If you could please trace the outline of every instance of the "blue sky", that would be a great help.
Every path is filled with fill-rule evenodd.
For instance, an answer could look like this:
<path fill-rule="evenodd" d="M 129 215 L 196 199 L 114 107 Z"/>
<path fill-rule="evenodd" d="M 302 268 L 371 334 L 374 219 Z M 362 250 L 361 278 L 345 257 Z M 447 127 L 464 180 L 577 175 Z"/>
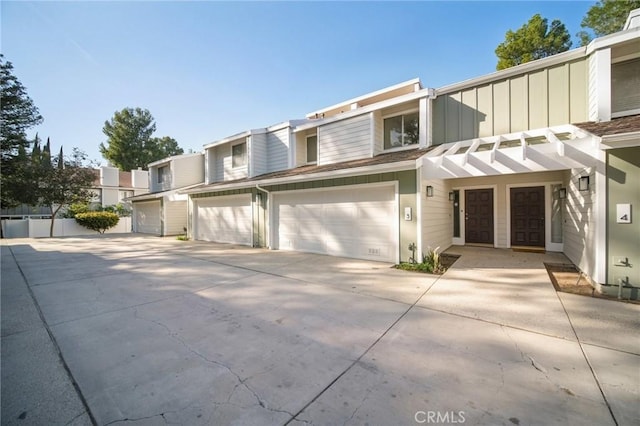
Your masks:
<path fill-rule="evenodd" d="M 14 71 L 43 115 L 44 123 L 33 129 L 57 147 L 79 147 L 92 158 L 105 165 L 97 146 L 106 140 L 101 128 L 114 112 L 125 107 L 148 108 L 157 121 L 157 136 L 173 136 L 185 150 L 202 150 L 202 145 L 247 129 L 263 127 L 290 119 L 303 118 L 306 113 L 419 76 L 425 87 L 438 87 L 495 71 L 495 49 L 509 29 L 519 29 L 535 12 L 551 20 L 560 18 L 573 36 L 574 48 L 580 45 L 575 35 L 580 29 L 580 22 L 593 2 L 576 1 L 556 2 L 124 2 L 1 2 L 1 51 L 14 65 Z"/>

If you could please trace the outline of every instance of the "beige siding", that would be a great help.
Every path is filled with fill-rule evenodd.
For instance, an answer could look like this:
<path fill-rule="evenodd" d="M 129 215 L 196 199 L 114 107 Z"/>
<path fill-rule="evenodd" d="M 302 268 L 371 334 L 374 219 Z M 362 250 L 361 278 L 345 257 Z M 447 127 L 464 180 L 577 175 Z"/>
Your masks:
<path fill-rule="evenodd" d="M 584 169 L 573 169 L 564 172 L 564 180 L 567 190 L 567 198 L 565 202 L 564 233 L 564 252 L 567 257 L 584 272 L 591 277 L 595 276 L 596 266 L 595 254 L 596 250 L 596 226 L 594 214 L 595 206 L 595 171 L 591 168 Z M 590 175 L 590 190 L 586 192 L 579 192 L 577 186 L 579 177 Z"/>
<path fill-rule="evenodd" d="M 284 128 L 273 132 L 268 132 L 266 136 L 267 140 L 267 171 L 270 172 L 286 169 L 289 167 L 288 159 L 289 151 L 289 127 Z"/>
<path fill-rule="evenodd" d="M 252 163 L 252 176 L 257 176 L 262 174 L 267 173 L 267 145 L 266 134 L 253 134 L 251 137 L 251 152 L 250 156 Z"/>
<path fill-rule="evenodd" d="M 369 157 L 371 153 L 372 134 L 371 133 L 371 119 L 369 114 L 365 114 L 355 117 L 328 124 L 320 127 L 319 134 L 318 164 L 321 165 Z"/>
<path fill-rule="evenodd" d="M 429 248 L 442 250 L 446 250 L 452 243 L 453 225 L 452 204 L 448 199 L 448 194 L 450 187 L 448 181 L 442 180 L 426 180 L 422 182 L 421 201 L 422 219 L 422 250 L 425 254 Z M 427 185 L 433 186 L 434 197 L 426 197 L 426 191 L 425 189 Z M 420 261 L 420 257 L 416 260 Z"/>
<path fill-rule="evenodd" d="M 438 95 L 433 104 L 433 140 L 436 144 L 509 133 L 588 120 L 588 96 L 587 59 L 580 59 L 572 62 L 526 73 L 480 86 Z"/>
<path fill-rule="evenodd" d="M 589 100 L 588 93 L 589 89 L 588 80 L 587 61 L 582 61 L 569 64 L 569 74 L 571 77 L 569 83 L 569 99 L 585 99 L 585 102 L 570 102 L 570 115 L 569 122 L 574 123 L 580 122 L 589 117 L 588 116 Z"/>
<path fill-rule="evenodd" d="M 382 112 L 380 110 L 373 112 L 374 128 L 374 156 L 384 151 L 384 124 L 382 116 Z"/>
<path fill-rule="evenodd" d="M 164 231 L 163 235 L 178 235 L 184 233 L 184 229 L 187 225 L 187 216 L 188 212 L 187 207 L 187 201 L 164 201 L 164 216 L 163 220 L 164 226 Z"/>
<path fill-rule="evenodd" d="M 190 156 L 182 158 L 176 158 L 171 162 L 172 176 L 173 174 L 172 184 L 173 182 L 172 188 L 179 188 L 195 184 L 204 182 L 204 155 L 198 155 L 196 156 Z"/>
<path fill-rule="evenodd" d="M 527 130 L 529 119 L 528 106 L 529 102 L 528 91 L 528 80 L 526 76 L 523 76 L 510 79 L 510 94 L 511 98 L 510 107 L 510 111 L 511 131 L 520 131 Z"/>

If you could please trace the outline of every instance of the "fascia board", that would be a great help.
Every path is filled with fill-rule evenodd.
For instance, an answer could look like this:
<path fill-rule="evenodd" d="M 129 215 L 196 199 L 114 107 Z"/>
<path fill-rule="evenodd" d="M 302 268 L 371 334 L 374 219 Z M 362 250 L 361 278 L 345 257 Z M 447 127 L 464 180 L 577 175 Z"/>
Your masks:
<path fill-rule="evenodd" d="M 572 61 L 586 56 L 587 48 L 582 47 L 552 56 L 512 67 L 507 69 L 498 71 L 482 76 L 445 86 L 436 89 L 436 96 L 445 94 L 501 80 L 520 74 Z"/>
<path fill-rule="evenodd" d="M 312 118 L 317 114 L 321 114 L 327 111 L 330 111 L 337 108 L 359 102 L 359 101 L 380 95 L 395 90 L 421 82 L 419 78 L 415 78 L 410 80 L 388 87 L 372 92 L 347 100 L 340 102 L 336 104 L 310 113 L 305 116 L 308 118 Z"/>
<path fill-rule="evenodd" d="M 322 172 L 297 175 L 293 176 L 260 180 L 242 182 L 234 184 L 216 186 L 212 188 L 202 188 L 191 190 L 184 190 L 179 192 L 187 194 L 221 191 L 254 187 L 257 185 L 263 186 L 267 185 L 293 183 L 304 181 L 341 177 L 348 177 L 376 173 L 385 173 L 389 172 L 415 169 L 418 166 L 416 160 L 408 160 L 404 161 L 387 164 L 346 169 Z"/>
<path fill-rule="evenodd" d="M 353 110 L 348 111 L 336 116 L 329 117 L 324 119 L 319 119 L 316 121 L 295 127 L 293 132 L 298 132 L 328 124 L 361 115 L 370 113 L 370 112 L 389 107 L 394 105 L 429 96 L 432 92 L 428 89 L 422 89 L 422 90 L 403 95 L 395 98 L 383 101 Z"/>

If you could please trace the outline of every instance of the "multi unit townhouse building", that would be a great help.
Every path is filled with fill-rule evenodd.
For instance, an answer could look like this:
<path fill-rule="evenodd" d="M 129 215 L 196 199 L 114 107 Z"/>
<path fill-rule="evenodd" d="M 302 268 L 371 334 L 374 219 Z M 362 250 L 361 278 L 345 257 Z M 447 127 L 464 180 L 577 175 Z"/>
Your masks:
<path fill-rule="evenodd" d="M 204 153 L 167 159 L 150 165 L 151 194 L 133 198 L 137 231 L 167 235 L 176 231 L 171 216 L 178 217 L 192 239 L 392 262 L 407 261 L 431 248 L 445 249 L 453 245 L 476 245 L 488 247 L 562 252 L 589 277 L 598 290 L 636 298 L 640 280 L 640 221 L 633 217 L 633 206 L 640 207 L 640 29 L 630 17 L 623 31 L 592 41 L 588 46 L 440 88 L 425 88 L 418 78 L 308 113 L 305 118 L 247 131 L 204 145 Z M 167 174 L 173 176 L 167 185 L 154 184 Z M 178 201 L 181 208 L 168 208 Z"/>

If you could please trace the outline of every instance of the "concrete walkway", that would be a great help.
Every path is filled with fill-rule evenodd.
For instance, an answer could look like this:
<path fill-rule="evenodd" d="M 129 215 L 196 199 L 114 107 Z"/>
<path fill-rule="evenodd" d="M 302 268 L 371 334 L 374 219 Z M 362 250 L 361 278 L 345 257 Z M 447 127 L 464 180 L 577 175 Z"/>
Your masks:
<path fill-rule="evenodd" d="M 640 322 L 640 306 L 554 292 L 542 261 L 567 261 L 562 255 L 517 253 L 505 250 L 456 248 L 462 256 L 443 277 L 397 271 L 387 264 L 298 253 L 276 252 L 243 247 L 130 236 L 4 241 L 2 256 L 2 424 L 284 424 L 420 424 L 424 423 L 513 424 L 573 424 L 630 425 L 640 423 L 640 350 L 637 333 Z"/>

